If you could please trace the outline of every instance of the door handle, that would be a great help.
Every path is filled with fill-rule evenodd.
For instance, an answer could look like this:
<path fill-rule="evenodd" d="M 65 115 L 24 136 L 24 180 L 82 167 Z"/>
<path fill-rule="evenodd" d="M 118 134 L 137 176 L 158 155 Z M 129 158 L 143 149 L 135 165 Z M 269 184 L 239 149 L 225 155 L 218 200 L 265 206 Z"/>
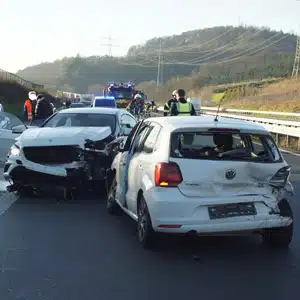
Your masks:
<path fill-rule="evenodd" d="M 139 166 L 139 169 L 143 169 L 143 165 L 141 163 Z"/>

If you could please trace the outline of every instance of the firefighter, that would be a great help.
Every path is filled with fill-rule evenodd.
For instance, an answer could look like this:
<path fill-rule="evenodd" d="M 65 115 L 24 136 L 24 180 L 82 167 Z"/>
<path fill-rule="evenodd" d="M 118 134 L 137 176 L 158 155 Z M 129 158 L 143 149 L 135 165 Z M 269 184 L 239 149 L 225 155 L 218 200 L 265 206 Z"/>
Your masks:
<path fill-rule="evenodd" d="M 168 116 L 170 113 L 170 111 L 172 104 L 177 102 L 176 95 L 177 90 L 175 90 L 174 92 L 173 90 L 172 97 L 172 98 L 165 103 L 164 108 L 164 116 Z"/>
<path fill-rule="evenodd" d="M 175 94 L 176 96 L 177 102 L 173 103 L 172 104 L 170 111 L 170 115 L 173 116 L 196 116 L 196 112 L 194 107 L 192 103 L 188 102 L 187 101 L 185 98 L 185 91 L 182 89 L 178 89 Z"/>

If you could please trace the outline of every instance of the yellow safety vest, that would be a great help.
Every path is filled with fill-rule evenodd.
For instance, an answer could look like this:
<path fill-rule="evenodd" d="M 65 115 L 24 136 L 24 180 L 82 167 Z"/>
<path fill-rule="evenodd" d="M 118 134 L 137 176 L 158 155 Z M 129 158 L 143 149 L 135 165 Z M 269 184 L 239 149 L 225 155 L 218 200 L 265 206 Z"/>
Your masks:
<path fill-rule="evenodd" d="M 168 101 L 165 105 L 166 109 L 165 107 L 163 112 L 165 113 L 169 113 L 170 112 L 170 108 L 168 104 Z"/>
<path fill-rule="evenodd" d="M 188 103 L 183 103 L 177 102 L 176 105 L 178 113 L 178 116 L 191 116 L 192 108 L 192 107 L 191 103 L 187 102 Z"/>

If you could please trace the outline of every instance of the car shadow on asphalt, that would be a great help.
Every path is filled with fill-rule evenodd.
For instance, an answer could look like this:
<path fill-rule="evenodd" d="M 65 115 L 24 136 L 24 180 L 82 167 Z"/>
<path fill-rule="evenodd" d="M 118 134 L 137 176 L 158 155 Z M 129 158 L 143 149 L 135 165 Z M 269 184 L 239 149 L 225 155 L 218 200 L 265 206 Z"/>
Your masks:
<path fill-rule="evenodd" d="M 295 255 L 298 256 L 293 249 L 293 244 L 289 250 L 275 250 L 264 247 L 260 242 L 260 237 L 256 235 L 222 236 L 184 236 L 161 234 L 157 236 L 157 244 L 150 250 L 144 250 L 138 243 L 136 231 L 136 222 L 123 213 L 117 215 L 111 216 L 106 212 L 105 191 L 95 193 L 87 192 L 76 199 L 68 200 L 42 197 L 24 198 L 18 200 L 23 204 L 34 204 L 39 206 L 43 210 L 50 206 L 51 210 L 75 212 L 85 211 L 91 218 L 99 218 L 98 224 L 101 226 L 105 225 L 111 231 L 112 239 L 116 240 L 121 237 L 126 241 L 127 247 L 134 249 L 139 248 L 138 252 L 145 251 L 150 255 L 157 255 L 163 260 L 175 262 L 188 259 L 200 263 L 216 262 L 235 263 L 247 261 L 249 263 L 271 265 L 276 264 L 280 261 L 283 262 L 287 260 L 290 266 Z M 56 204 L 57 209 L 52 205 Z"/>

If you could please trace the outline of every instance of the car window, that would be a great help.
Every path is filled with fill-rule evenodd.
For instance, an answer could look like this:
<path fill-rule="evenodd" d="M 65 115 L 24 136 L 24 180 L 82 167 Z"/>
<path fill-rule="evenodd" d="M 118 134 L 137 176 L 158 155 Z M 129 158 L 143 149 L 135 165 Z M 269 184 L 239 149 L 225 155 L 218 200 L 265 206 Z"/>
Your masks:
<path fill-rule="evenodd" d="M 7 129 L 7 130 L 11 129 L 10 120 L 4 113 L 0 113 L 0 129 Z"/>
<path fill-rule="evenodd" d="M 149 134 L 147 136 L 142 146 L 141 147 L 141 151 L 148 153 L 152 153 L 156 144 L 159 134 L 161 130 L 161 126 L 157 124 L 151 124 L 151 130 Z"/>
<path fill-rule="evenodd" d="M 135 146 L 134 147 L 133 152 L 139 152 L 143 149 L 142 148 L 143 143 L 148 135 L 152 129 L 152 127 L 148 125 L 144 124 L 146 125 L 142 127 L 141 128 L 138 133 L 136 137 L 135 138 L 134 142 Z"/>
<path fill-rule="evenodd" d="M 181 158 L 198 159 L 234 160 L 242 161 L 265 162 L 276 162 L 282 159 L 279 151 L 272 137 L 265 135 L 250 134 L 242 133 L 238 134 L 210 132 L 176 132 L 171 135 L 171 146 L 170 153 L 171 157 Z"/>
<path fill-rule="evenodd" d="M 120 121 L 120 125 L 122 126 L 126 124 L 128 124 L 132 127 L 130 128 L 134 128 L 134 127 L 136 124 L 137 123 L 136 120 L 129 115 L 127 114 L 123 114 L 121 117 Z"/>
<path fill-rule="evenodd" d="M 111 128 L 112 133 L 114 133 L 116 128 L 116 119 L 115 115 L 109 114 L 87 113 L 58 113 L 52 117 L 47 121 L 43 125 L 43 127 L 53 127 L 51 128 L 60 127 L 105 127 L 107 126 Z"/>
<path fill-rule="evenodd" d="M 131 146 L 133 142 L 133 140 L 142 123 L 142 121 L 141 121 L 137 123 L 136 124 L 134 127 L 131 131 L 129 135 L 126 140 L 124 147 L 124 151 L 129 151 Z"/>
<path fill-rule="evenodd" d="M 25 124 L 16 116 L 10 113 L 5 112 L 1 112 L 0 115 L 0 129 L 3 129 L 12 130 L 13 127 L 23 125 Z"/>

